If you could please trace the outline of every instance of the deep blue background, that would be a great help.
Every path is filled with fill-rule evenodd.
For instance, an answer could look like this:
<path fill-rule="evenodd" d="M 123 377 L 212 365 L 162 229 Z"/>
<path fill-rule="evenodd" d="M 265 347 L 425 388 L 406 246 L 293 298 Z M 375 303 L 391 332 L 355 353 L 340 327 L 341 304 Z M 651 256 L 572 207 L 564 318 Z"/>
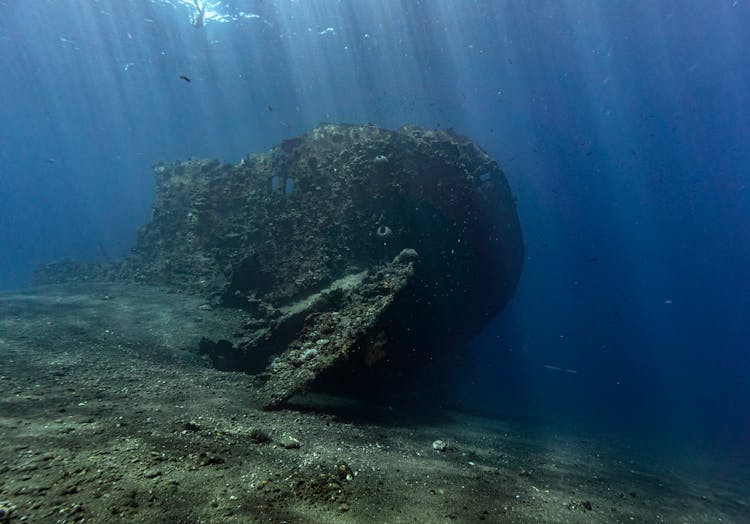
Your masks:
<path fill-rule="evenodd" d="M 219 9 L 224 14 L 252 13 L 259 16 L 192 28 L 185 2 L 134 0 L 0 0 L 0 289 L 25 286 L 36 264 L 63 258 L 99 260 L 98 242 L 113 256 L 124 256 L 133 244 L 137 227 L 147 221 L 154 189 L 150 166 L 156 161 L 208 156 L 234 162 L 248 152 L 264 150 L 323 121 L 453 127 L 476 140 L 501 163 L 517 196 L 528 256 L 516 299 L 470 347 L 471 354 L 445 383 L 445 399 L 492 411 L 650 437 L 673 443 L 731 446 L 731 455 L 746 455 L 750 441 L 750 361 L 748 357 L 750 294 L 750 67 L 743 55 L 750 46 L 750 3 L 743 0 L 580 1 L 358 0 L 237 0 Z"/>

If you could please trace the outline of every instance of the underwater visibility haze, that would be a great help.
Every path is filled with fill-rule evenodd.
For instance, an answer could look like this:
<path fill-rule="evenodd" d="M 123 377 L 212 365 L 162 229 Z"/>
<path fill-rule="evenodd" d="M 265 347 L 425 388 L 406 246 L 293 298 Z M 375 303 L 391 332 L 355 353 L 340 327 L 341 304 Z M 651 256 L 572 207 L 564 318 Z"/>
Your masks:
<path fill-rule="evenodd" d="M 121 380 L 134 407 L 113 399 L 126 418 L 159 403 L 160 379 L 199 384 L 208 405 L 165 424 L 186 440 L 184 455 L 142 465 L 142 486 L 176 477 L 181 459 L 230 478 L 235 458 L 273 441 L 279 453 L 313 453 L 315 438 L 326 441 L 326 415 L 355 433 L 385 454 L 381 466 L 364 467 L 364 451 L 345 460 L 329 449 L 331 472 L 308 455 L 283 473 L 299 483 L 269 495 L 277 477 L 253 476 L 249 494 L 221 503 L 172 514 L 176 521 L 232 521 L 366 522 L 368 492 L 388 501 L 384 521 L 597 522 L 750 521 L 750 80 L 750 2 L 740 0 L 0 0 L 0 288 L 3 292 L 0 356 L 23 371 L 4 370 L 2 432 L 18 457 L 36 445 L 18 433 L 28 423 L 75 417 L 103 427 L 108 407 L 86 413 L 86 388 L 74 381 L 91 357 Z M 654 452 L 654 472 L 639 474 L 618 452 L 592 478 L 613 474 L 611 501 L 602 487 L 587 494 L 544 469 L 566 445 L 572 471 L 598 452 L 581 451 L 601 437 Z M 506 439 L 487 450 L 441 434 L 432 414 L 425 415 L 424 450 L 387 413 L 410 404 L 469 417 L 458 426 Z M 376 474 L 400 462 L 386 453 L 401 446 L 412 457 L 455 457 L 455 469 L 433 470 L 430 486 L 410 504 Z M 37 511 L 19 479 L 24 469 L 8 454 L 0 499 L 0 523 Z M 380 361 L 392 364 L 366 401 L 340 374 L 354 349 L 365 354 L 361 374 Z M 147 388 L 117 374 L 132 364 L 106 355 L 115 346 L 141 351 L 145 344 L 181 352 L 150 356 Z M 458 486 L 465 466 L 493 468 L 493 481 L 474 493 L 475 509 L 435 478 Z M 355 406 L 344 409 L 284 403 L 319 378 L 326 394 L 340 394 Z M 178 287 L 185 301 L 134 288 L 78 288 L 86 280 L 111 282 L 114 273 L 142 283 Z M 112 519 L 154 519 L 136 486 L 133 506 L 124 495 L 105 509 Z M 245 433 L 235 427 L 244 405 L 229 392 L 257 388 L 262 406 Z M 116 427 L 154 455 L 168 430 L 155 426 L 141 436 L 140 421 Z M 55 344 L 56 303 L 75 296 L 70 332 L 69 347 Z M 30 386 L 50 369 L 50 385 L 82 397 L 66 407 Z M 75 292 L 56 280 L 61 260 L 75 261 Z M 122 346 L 87 336 L 110 318 Z M 81 502 L 67 518 L 101 518 L 96 502 Z M 49 440 L 69 459 L 85 437 L 71 429 L 70 444 Z M 17 403 L 36 395 L 50 405 L 33 417 Z M 358 332 L 339 320 L 372 314 Z M 181 477 L 163 495 L 166 501 L 191 483 Z M 336 343 L 341 349 L 325 363 L 317 359 Z M 191 404 L 166 395 L 164 407 Z M 215 213 L 205 223 L 194 209 Z M 85 307 L 83 296 L 106 298 Z M 69 356 L 85 345 L 88 357 Z M 415 361 L 392 356 L 415 352 Z M 226 374 L 213 368 L 256 372 Z"/>

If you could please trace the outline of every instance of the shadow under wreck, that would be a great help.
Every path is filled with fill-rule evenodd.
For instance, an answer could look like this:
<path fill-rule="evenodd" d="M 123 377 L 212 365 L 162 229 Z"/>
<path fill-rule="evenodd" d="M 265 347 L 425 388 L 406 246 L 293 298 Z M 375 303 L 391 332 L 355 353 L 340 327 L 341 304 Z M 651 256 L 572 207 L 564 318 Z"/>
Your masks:
<path fill-rule="evenodd" d="M 367 383 L 373 377 L 405 382 L 417 365 L 452 352 L 475 333 L 501 309 L 513 293 L 522 269 L 523 243 L 516 207 L 507 180 L 495 161 L 470 140 L 451 131 L 434 131 L 408 125 L 394 132 L 374 126 L 324 124 L 265 153 L 248 156 L 234 166 L 204 159 L 155 165 L 157 192 L 151 221 L 140 230 L 137 245 L 122 263 L 91 266 L 51 264 L 37 271 L 38 284 L 81 278 L 127 280 L 163 286 L 205 298 L 204 308 L 230 308 L 245 311 L 250 319 L 226 337 L 201 341 L 200 349 L 218 369 L 244 371 L 259 376 L 258 399 L 268 408 L 280 406 L 293 395 L 304 391 L 324 374 L 345 382 Z"/>

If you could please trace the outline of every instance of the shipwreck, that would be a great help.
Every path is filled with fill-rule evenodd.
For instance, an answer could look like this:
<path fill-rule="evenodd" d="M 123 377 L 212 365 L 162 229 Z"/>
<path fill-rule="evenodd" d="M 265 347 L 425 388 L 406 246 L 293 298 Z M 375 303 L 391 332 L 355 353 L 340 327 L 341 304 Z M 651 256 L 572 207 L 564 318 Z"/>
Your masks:
<path fill-rule="evenodd" d="M 140 230 L 135 248 L 123 262 L 92 265 L 50 265 L 37 272 L 37 283 L 55 282 L 83 274 L 89 279 L 110 279 L 156 285 L 204 298 L 204 308 L 241 310 L 247 315 L 241 326 L 224 337 L 203 338 L 198 349 L 219 369 L 244 371 L 258 376 L 258 399 L 269 408 L 277 407 L 327 374 L 365 383 L 372 377 L 387 375 L 391 380 L 408 380 L 409 371 L 431 359 L 454 352 L 500 311 L 513 294 L 522 270 L 523 240 L 515 203 L 508 182 L 494 159 L 469 139 L 449 130 L 430 130 L 409 125 L 393 131 L 370 125 L 344 125 L 324 124 L 297 138 L 286 140 L 268 152 L 250 155 L 233 165 L 211 160 L 191 160 L 155 165 L 156 193 L 151 220 Z"/>

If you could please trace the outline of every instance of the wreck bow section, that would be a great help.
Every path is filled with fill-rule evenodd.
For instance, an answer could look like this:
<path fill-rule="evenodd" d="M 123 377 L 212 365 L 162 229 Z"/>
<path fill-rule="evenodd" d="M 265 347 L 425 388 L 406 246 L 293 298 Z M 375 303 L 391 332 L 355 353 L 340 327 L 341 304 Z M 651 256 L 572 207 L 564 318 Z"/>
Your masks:
<path fill-rule="evenodd" d="M 119 270 L 121 276 L 204 295 L 213 305 L 243 308 L 253 316 L 241 335 L 231 342 L 204 343 L 203 349 L 218 367 L 259 372 L 266 382 L 263 390 L 268 405 L 278 405 L 332 367 L 367 374 L 382 368 L 397 374 L 430 357 L 453 350 L 496 314 L 511 296 L 521 273 L 523 254 L 522 237 L 514 200 L 506 179 L 494 160 L 470 140 L 453 132 L 406 127 L 393 131 L 374 126 L 322 125 L 302 136 L 286 141 L 266 153 L 248 156 L 234 166 L 204 159 L 156 165 L 157 193 L 151 221 L 140 231 L 137 246 Z"/>

